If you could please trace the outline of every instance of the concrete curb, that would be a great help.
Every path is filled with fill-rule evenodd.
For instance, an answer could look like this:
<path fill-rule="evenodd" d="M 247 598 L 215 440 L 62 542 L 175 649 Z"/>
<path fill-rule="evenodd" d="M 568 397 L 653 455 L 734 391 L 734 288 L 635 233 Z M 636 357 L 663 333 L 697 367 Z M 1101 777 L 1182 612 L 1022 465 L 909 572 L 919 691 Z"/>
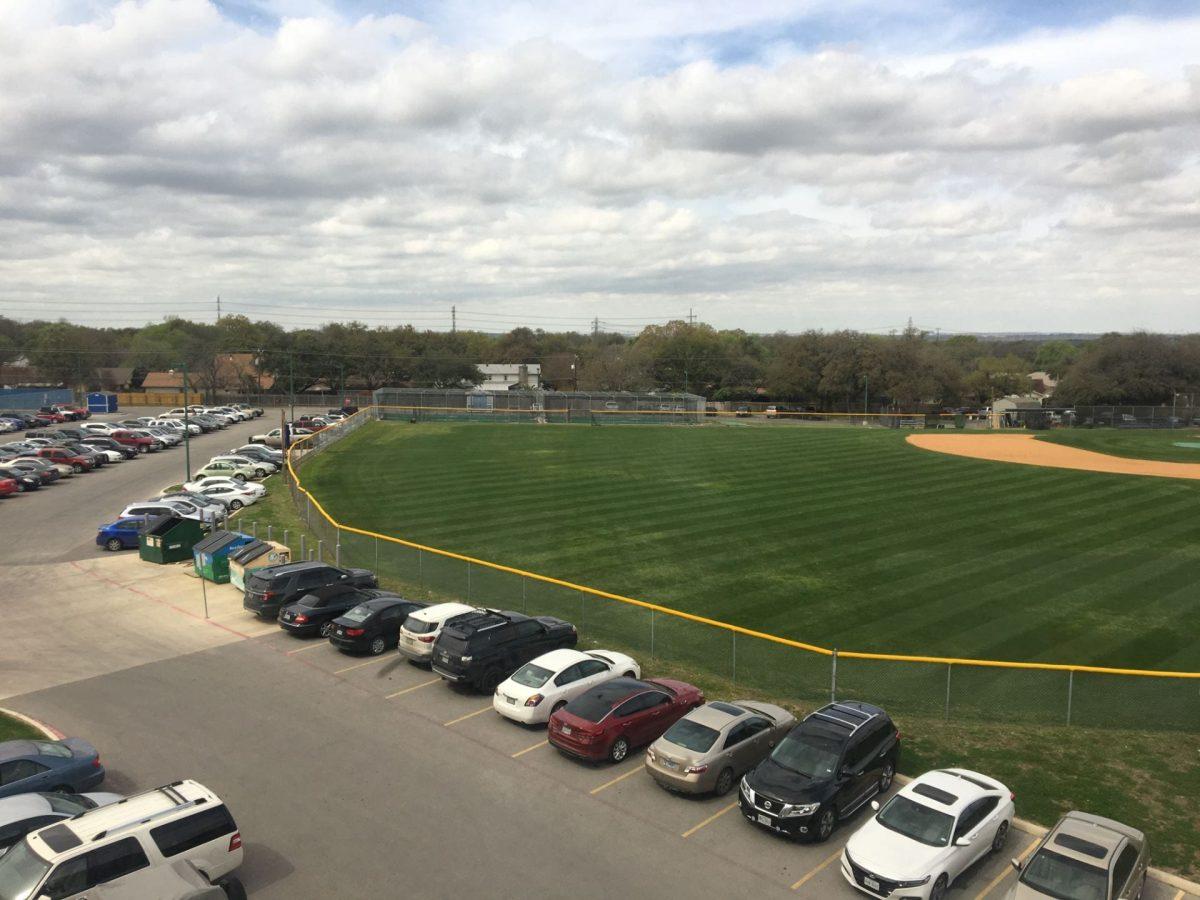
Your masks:
<path fill-rule="evenodd" d="M 1148 877 L 1163 884 L 1184 892 L 1200 897 L 1200 883 L 1193 882 L 1175 874 L 1151 867 L 1147 869 Z M 1013 818 L 1013 827 L 1040 840 L 1050 830 L 1046 827 L 1018 818 Z M 912 777 L 896 773 L 893 780 L 899 784 L 906 784 L 911 781 Z"/>
<path fill-rule="evenodd" d="M 45 737 L 51 740 L 60 740 L 66 737 L 65 734 L 38 720 L 13 710 L 5 708 L 0 708 L 0 713 L 7 715 L 32 727 L 42 732 Z"/>

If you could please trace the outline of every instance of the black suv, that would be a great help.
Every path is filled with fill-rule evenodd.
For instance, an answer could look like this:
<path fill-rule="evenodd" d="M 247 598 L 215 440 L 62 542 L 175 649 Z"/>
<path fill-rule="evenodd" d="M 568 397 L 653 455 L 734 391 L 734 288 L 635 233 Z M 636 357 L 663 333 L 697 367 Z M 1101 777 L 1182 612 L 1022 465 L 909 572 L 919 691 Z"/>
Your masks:
<path fill-rule="evenodd" d="M 283 606 L 290 604 L 307 594 L 329 596 L 356 587 L 377 587 L 377 578 L 371 571 L 364 569 L 344 569 L 318 562 L 287 563 L 253 570 L 246 578 L 243 605 L 245 609 L 264 619 L 275 619 Z"/>
<path fill-rule="evenodd" d="M 797 839 L 827 840 L 836 825 L 874 797 L 889 790 L 897 767 L 901 737 L 889 716 L 880 707 L 857 701 L 845 701 L 830 704 L 810 714 L 785 737 L 767 758 L 741 780 L 739 800 L 742 814 L 753 823 Z"/>
<path fill-rule="evenodd" d="M 480 610 L 452 618 L 444 626 L 433 648 L 432 670 L 450 682 L 470 684 L 480 691 L 493 692 L 500 683 L 523 665 L 538 656 L 555 649 L 574 647 L 579 639 L 574 625 L 557 618 L 546 616 L 533 618 L 516 612 L 492 610 Z"/>

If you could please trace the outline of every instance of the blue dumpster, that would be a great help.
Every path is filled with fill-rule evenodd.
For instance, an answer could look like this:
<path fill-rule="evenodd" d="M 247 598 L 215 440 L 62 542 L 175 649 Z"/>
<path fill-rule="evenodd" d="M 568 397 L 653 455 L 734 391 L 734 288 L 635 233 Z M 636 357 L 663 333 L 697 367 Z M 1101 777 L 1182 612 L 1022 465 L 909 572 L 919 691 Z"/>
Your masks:
<path fill-rule="evenodd" d="M 95 413 L 115 412 L 118 411 L 117 395 L 105 393 L 89 393 L 87 396 L 87 407 L 90 412 Z"/>

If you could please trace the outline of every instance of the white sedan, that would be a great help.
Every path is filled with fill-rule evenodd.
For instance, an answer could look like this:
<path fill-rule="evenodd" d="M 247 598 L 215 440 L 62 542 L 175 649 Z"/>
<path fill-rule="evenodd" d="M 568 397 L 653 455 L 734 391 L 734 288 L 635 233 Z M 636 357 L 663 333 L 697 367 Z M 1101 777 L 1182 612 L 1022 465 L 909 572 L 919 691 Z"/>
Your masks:
<path fill-rule="evenodd" d="M 498 686 L 493 698 L 493 708 L 503 716 L 525 724 L 546 723 L 554 711 L 594 686 L 618 677 L 640 677 L 640 666 L 630 656 L 606 650 L 582 651 L 571 649 L 558 649 L 542 655 L 523 666 Z"/>
<path fill-rule="evenodd" d="M 230 484 L 209 485 L 211 486 L 200 489 L 198 493 L 214 498 L 223 502 L 230 511 L 236 511 L 257 501 L 262 497 L 258 493 L 248 490 L 243 487 Z"/>
<path fill-rule="evenodd" d="M 880 898 L 896 895 L 923 900 L 941 900 L 957 877 L 989 851 L 998 852 L 1004 847 L 1015 811 L 1012 792 L 1002 784 L 986 776 L 962 768 L 930 771 L 911 781 L 882 806 L 873 800 L 872 808 L 878 811 L 848 841 L 841 856 L 841 870 L 845 879 L 859 891 Z"/>
<path fill-rule="evenodd" d="M 192 492 L 203 492 L 205 488 L 220 486 L 231 486 L 243 488 L 259 497 L 265 496 L 267 489 L 265 485 L 254 482 L 240 482 L 229 476 L 206 476 L 182 484 L 184 490 Z"/>

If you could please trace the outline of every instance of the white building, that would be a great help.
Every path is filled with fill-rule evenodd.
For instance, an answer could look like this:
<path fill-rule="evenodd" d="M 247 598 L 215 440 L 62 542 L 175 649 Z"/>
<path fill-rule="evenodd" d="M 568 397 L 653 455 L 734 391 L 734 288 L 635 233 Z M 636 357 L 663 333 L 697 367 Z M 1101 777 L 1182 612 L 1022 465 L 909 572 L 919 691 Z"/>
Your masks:
<path fill-rule="evenodd" d="M 478 366 L 485 379 L 476 389 L 488 391 L 505 391 L 520 387 L 535 389 L 540 388 L 540 364 L 483 364 Z"/>

